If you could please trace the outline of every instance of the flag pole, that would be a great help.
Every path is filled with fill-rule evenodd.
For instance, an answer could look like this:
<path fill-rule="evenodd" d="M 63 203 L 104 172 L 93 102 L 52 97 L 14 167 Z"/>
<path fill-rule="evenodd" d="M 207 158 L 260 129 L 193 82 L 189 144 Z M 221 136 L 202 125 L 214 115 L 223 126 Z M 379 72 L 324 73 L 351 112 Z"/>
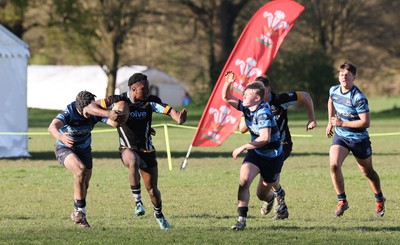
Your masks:
<path fill-rule="evenodd" d="M 184 169 L 186 165 L 190 154 L 193 146 L 192 143 L 189 147 L 188 151 L 184 160 L 181 165 L 180 170 L 184 170 Z"/>

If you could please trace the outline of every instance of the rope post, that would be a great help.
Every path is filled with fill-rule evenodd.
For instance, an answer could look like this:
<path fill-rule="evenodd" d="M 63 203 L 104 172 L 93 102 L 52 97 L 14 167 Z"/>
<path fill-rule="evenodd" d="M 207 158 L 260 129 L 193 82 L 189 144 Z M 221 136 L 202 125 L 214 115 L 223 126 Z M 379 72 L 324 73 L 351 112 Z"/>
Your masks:
<path fill-rule="evenodd" d="M 164 127 L 165 139 L 166 144 L 167 158 L 168 162 L 169 170 L 172 171 L 172 164 L 170 148 L 169 136 L 167 123 L 166 125 L 164 122 L 163 127 Z"/>

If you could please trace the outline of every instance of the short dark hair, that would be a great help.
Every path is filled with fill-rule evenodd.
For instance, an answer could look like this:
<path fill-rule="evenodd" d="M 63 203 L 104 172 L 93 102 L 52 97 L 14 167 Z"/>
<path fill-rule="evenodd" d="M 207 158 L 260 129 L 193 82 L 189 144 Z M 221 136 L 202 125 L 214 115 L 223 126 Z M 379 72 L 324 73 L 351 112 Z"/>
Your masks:
<path fill-rule="evenodd" d="M 340 70 L 346 70 L 350 71 L 353 75 L 356 75 L 357 70 L 355 66 L 351 63 L 347 61 L 344 62 L 344 63 L 339 66 L 338 72 L 340 72 Z"/>
<path fill-rule="evenodd" d="M 76 97 L 76 107 L 78 111 L 83 112 L 83 108 L 90 104 L 94 99 L 95 101 L 95 95 L 85 90 L 85 91 L 80 91 Z"/>
<path fill-rule="evenodd" d="M 259 81 L 254 81 L 253 83 L 249 83 L 245 88 L 245 90 L 251 89 L 255 90 L 257 95 L 259 95 L 262 100 L 264 99 L 265 91 L 265 87 L 263 83 Z"/>
<path fill-rule="evenodd" d="M 254 81 L 259 81 L 263 83 L 265 87 L 270 86 L 270 80 L 268 76 L 266 75 L 263 75 L 256 77 Z"/>
<path fill-rule="evenodd" d="M 129 79 L 128 82 L 128 86 L 130 86 L 135 83 L 142 81 L 146 81 L 147 80 L 147 76 L 141 73 L 137 73 L 133 74 Z"/>

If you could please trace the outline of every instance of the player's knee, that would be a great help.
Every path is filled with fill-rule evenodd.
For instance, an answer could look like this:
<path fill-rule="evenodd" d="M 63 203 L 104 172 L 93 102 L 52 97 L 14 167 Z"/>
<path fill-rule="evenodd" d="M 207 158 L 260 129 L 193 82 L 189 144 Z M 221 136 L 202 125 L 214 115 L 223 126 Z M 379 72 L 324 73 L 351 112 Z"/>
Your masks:
<path fill-rule="evenodd" d="M 80 166 L 82 167 L 78 168 L 78 170 L 76 170 L 74 174 L 76 178 L 81 179 L 79 180 L 84 180 L 88 174 L 88 169 L 84 166 Z"/>
<path fill-rule="evenodd" d="M 339 171 L 340 169 L 339 165 L 338 165 L 335 163 L 331 163 L 330 166 L 330 172 L 333 172 L 334 173 Z"/>
<path fill-rule="evenodd" d="M 247 180 L 241 180 L 239 184 L 239 191 L 248 189 L 250 185 L 249 181 Z"/>
<path fill-rule="evenodd" d="M 153 197 L 157 196 L 157 195 L 159 192 L 157 188 L 155 187 L 148 187 L 150 188 L 146 188 L 148 193 L 151 197 Z"/>

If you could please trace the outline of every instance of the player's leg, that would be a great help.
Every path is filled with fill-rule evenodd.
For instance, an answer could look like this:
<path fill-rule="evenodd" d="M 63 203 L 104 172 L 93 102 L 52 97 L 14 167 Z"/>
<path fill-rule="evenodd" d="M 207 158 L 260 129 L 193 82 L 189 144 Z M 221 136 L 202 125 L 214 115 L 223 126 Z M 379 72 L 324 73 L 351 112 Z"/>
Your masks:
<path fill-rule="evenodd" d="M 128 169 L 128 178 L 132 194 L 135 201 L 135 215 L 137 216 L 141 216 L 145 214 L 145 211 L 144 206 L 142 202 L 141 195 L 141 188 L 139 170 L 139 166 L 140 158 L 138 154 L 133 150 L 128 148 L 122 148 L 121 147 L 120 152 L 121 159 L 123 163 Z"/>
<path fill-rule="evenodd" d="M 248 206 L 250 198 L 250 186 L 256 175 L 259 174 L 260 170 L 257 166 L 252 163 L 248 162 L 243 162 L 240 170 L 240 174 L 238 192 L 238 202 L 237 211 L 239 215 L 237 223 L 232 226 L 232 230 L 243 230 L 246 226 L 246 221 L 248 209 Z"/>
<path fill-rule="evenodd" d="M 261 212 L 260 210 L 261 215 L 267 215 L 272 210 L 274 202 L 275 196 L 272 189 L 272 185 L 268 185 L 260 175 L 260 177 L 259 182 L 257 188 L 257 193 L 256 193 L 259 200 L 263 201 L 263 203 L 261 207 Z"/>
<path fill-rule="evenodd" d="M 271 191 L 276 198 L 276 202 L 275 211 L 276 215 L 272 219 L 284 219 L 288 218 L 289 214 L 287 206 L 285 200 L 285 192 L 279 183 L 280 175 L 282 169 L 284 156 L 282 154 L 272 159 L 266 159 L 263 161 L 265 164 L 260 165 L 260 174 L 262 178 L 263 182 L 259 182 L 258 188 L 262 191 L 264 186 L 268 192 L 263 198 L 269 198 Z M 264 203 L 261 210 L 261 213 L 264 214 L 268 213 L 272 208 L 273 202 L 268 203 Z"/>
<path fill-rule="evenodd" d="M 386 199 L 383 194 L 381 188 L 380 180 L 379 176 L 375 170 L 374 169 L 372 163 L 372 156 L 367 157 L 369 158 L 364 159 L 356 158 L 359 168 L 364 175 L 366 176 L 369 181 L 370 186 L 374 194 L 376 205 L 376 214 L 378 217 L 382 217 L 384 215 L 385 211 L 385 203 Z"/>
<path fill-rule="evenodd" d="M 71 219 L 76 223 L 81 225 L 81 227 L 87 228 L 91 227 L 90 226 L 87 221 L 86 216 L 86 200 L 87 192 L 92 171 L 92 170 L 87 168 L 77 155 L 73 153 L 66 155 L 63 164 L 67 170 L 68 170 L 73 174 L 74 178 L 73 184 L 74 186 L 74 210 L 71 215 Z M 91 153 L 90 158 L 91 160 Z"/>
<path fill-rule="evenodd" d="M 343 163 L 345 159 L 349 153 L 348 149 L 341 145 L 331 145 L 329 153 L 330 159 L 330 173 L 332 182 L 336 192 L 338 196 L 338 204 L 335 211 L 335 215 L 338 217 L 343 215 L 344 211 L 348 209 L 348 203 L 347 198 L 345 192 L 345 188 L 344 179 L 341 168 Z"/>
<path fill-rule="evenodd" d="M 161 193 L 158 188 L 158 166 L 156 165 L 157 166 L 153 166 L 146 168 L 141 168 L 140 170 L 144 184 L 149 195 L 152 203 L 153 204 L 154 216 L 161 229 L 167 229 L 171 228 L 169 223 L 166 219 L 162 211 L 162 204 Z"/>

